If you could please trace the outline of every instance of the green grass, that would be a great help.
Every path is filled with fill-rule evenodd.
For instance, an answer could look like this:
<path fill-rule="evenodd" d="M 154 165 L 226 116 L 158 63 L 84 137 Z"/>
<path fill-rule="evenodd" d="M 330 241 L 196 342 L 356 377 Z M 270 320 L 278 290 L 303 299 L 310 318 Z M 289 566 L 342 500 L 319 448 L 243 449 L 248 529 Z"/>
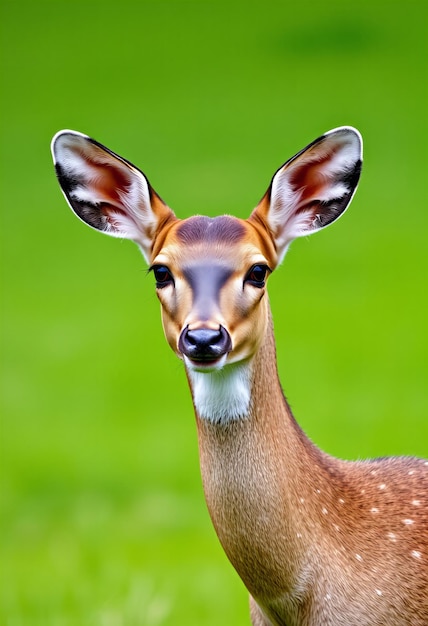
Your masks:
<path fill-rule="evenodd" d="M 182 369 L 164 341 L 151 276 L 145 275 L 145 264 L 134 247 L 91 232 L 74 218 L 57 188 L 49 153 L 49 140 L 58 129 L 70 127 L 88 133 L 140 166 L 158 191 L 182 218 L 193 213 L 247 215 L 264 192 L 276 167 L 327 129 L 343 124 L 357 125 L 365 139 L 365 165 L 360 188 L 347 215 L 324 233 L 295 243 L 270 286 L 283 386 L 301 425 L 322 448 L 346 459 L 389 454 L 428 455 L 426 291 L 428 222 L 426 184 L 426 6 L 421 0 L 404 3 L 367 0 L 358 3 L 202 2 L 64 2 L 4 1 L 2 6 L 3 44 L 2 180 L 3 402 L 1 429 L 2 537 L 0 623 L 9 626 L 126 626 L 248 624 L 247 594 L 219 546 L 205 509 L 199 475 L 196 435 L 189 394 Z"/>

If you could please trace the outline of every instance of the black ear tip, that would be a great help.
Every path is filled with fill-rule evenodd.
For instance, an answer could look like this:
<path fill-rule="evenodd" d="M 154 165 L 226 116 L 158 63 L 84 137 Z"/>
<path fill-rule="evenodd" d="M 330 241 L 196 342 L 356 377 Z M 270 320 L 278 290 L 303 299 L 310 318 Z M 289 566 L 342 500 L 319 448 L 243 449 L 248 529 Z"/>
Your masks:
<path fill-rule="evenodd" d="M 68 196 L 79 184 L 79 179 L 66 170 L 59 162 L 55 162 L 55 170 L 58 181 L 61 187 Z"/>
<path fill-rule="evenodd" d="M 344 181 L 348 186 L 350 188 L 355 188 L 359 181 L 362 169 L 362 165 L 363 163 L 361 158 L 355 162 L 354 167 L 349 170 L 348 174 L 344 176 Z"/>

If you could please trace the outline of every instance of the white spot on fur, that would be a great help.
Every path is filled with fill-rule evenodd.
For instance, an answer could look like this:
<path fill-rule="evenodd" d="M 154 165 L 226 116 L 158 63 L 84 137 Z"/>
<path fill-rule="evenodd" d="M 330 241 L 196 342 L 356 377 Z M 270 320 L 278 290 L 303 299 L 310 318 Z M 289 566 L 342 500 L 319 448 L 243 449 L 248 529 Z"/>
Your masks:
<path fill-rule="evenodd" d="M 356 554 L 355 557 L 358 561 L 362 562 L 363 560 L 362 556 L 358 554 Z"/>
<path fill-rule="evenodd" d="M 387 533 L 387 535 L 391 542 L 397 542 L 397 539 L 395 534 L 391 532 Z"/>
<path fill-rule="evenodd" d="M 378 596 L 382 596 L 382 591 L 378 589 L 375 589 L 375 591 Z"/>
<path fill-rule="evenodd" d="M 372 514 L 373 512 L 374 514 L 379 512 L 379 509 L 375 507 L 372 507 L 371 510 Z"/>
<path fill-rule="evenodd" d="M 328 514 L 328 510 L 324 507 L 322 508 L 322 512 L 325 516 L 326 515 Z"/>
<path fill-rule="evenodd" d="M 421 559 L 422 557 L 422 555 L 420 551 L 414 550 L 411 553 L 412 557 L 417 559 Z"/>
<path fill-rule="evenodd" d="M 383 482 L 382 484 L 380 484 L 378 488 L 380 489 L 378 490 L 385 490 L 386 486 L 385 482 L 384 484 Z"/>
<path fill-rule="evenodd" d="M 251 396 L 250 368 L 248 364 L 239 363 L 227 366 L 218 370 L 212 370 L 207 372 L 195 371 L 189 364 L 185 360 L 193 394 L 193 398 L 196 410 L 199 416 L 214 423 L 226 423 L 245 418 L 248 414 Z"/>
<path fill-rule="evenodd" d="M 402 520 L 403 524 L 407 525 L 411 525 L 414 524 L 414 520 L 410 519 L 407 518 L 407 519 Z"/>
<path fill-rule="evenodd" d="M 412 470 L 408 472 L 408 475 L 413 475 L 414 473 L 414 471 Z"/>
<path fill-rule="evenodd" d="M 339 498 L 339 502 L 340 504 L 344 504 L 345 502 L 346 501 L 342 498 Z"/>
<path fill-rule="evenodd" d="M 416 506 L 420 506 L 420 500 L 413 500 L 412 503 L 412 505 Z"/>
<path fill-rule="evenodd" d="M 333 524 L 334 527 L 337 532 L 340 532 L 340 526 L 336 524 Z"/>
<path fill-rule="evenodd" d="M 320 489 L 316 489 L 316 493 L 319 494 L 321 493 Z"/>
<path fill-rule="evenodd" d="M 304 504 L 305 500 L 302 496 L 300 499 L 300 503 L 303 504 Z"/>
<path fill-rule="evenodd" d="M 325 600 L 328 601 L 332 600 L 331 599 L 331 595 L 330 594 L 326 594 L 325 596 Z"/>

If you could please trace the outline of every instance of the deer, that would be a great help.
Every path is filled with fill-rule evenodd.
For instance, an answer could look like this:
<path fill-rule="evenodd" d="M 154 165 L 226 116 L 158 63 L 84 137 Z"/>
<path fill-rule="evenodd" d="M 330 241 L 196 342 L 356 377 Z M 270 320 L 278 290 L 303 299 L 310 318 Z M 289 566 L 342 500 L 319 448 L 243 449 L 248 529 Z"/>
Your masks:
<path fill-rule="evenodd" d="M 100 232 L 137 243 L 154 277 L 166 341 L 184 365 L 195 411 L 202 483 L 208 511 L 220 543 L 250 595 L 250 616 L 253 626 L 428 626 L 428 460 L 405 456 L 353 461 L 340 460 L 320 450 L 301 430 L 282 391 L 278 373 L 272 317 L 266 287 L 271 273 L 281 264 L 292 240 L 320 231 L 341 217 L 351 201 L 358 185 L 362 162 L 362 137 L 354 127 L 343 126 L 325 133 L 283 164 L 274 175 L 265 194 L 246 220 L 229 215 L 211 217 L 196 215 L 179 220 L 136 166 L 88 136 L 70 129 L 58 132 L 51 143 L 58 182 L 70 207 L 81 220 Z"/>

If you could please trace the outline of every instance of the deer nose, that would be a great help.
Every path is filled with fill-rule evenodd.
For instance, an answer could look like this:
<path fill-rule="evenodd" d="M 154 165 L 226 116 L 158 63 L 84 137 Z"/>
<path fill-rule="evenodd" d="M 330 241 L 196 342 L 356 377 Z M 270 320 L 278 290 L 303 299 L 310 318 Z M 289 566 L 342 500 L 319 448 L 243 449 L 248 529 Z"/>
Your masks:
<path fill-rule="evenodd" d="M 231 339 L 229 334 L 222 325 L 216 330 L 201 328 L 191 330 L 187 326 L 182 332 L 180 336 L 178 345 L 180 352 L 193 361 L 208 363 L 215 361 L 227 353 L 231 351 L 232 347 Z"/>

